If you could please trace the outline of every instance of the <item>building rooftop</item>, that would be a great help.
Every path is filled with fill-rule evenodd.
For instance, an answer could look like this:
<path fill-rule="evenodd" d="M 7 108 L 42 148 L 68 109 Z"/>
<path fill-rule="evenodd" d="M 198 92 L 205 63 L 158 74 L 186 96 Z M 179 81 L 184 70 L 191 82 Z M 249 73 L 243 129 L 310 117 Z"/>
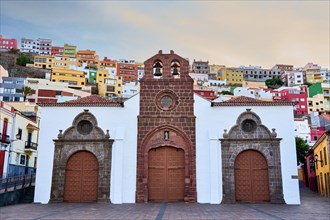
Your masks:
<path fill-rule="evenodd" d="M 107 98 L 102 96 L 96 95 L 92 95 L 90 96 L 84 97 L 69 101 L 60 103 L 37 103 L 42 107 L 123 107 L 124 103 L 114 100 L 116 99 Z"/>
<path fill-rule="evenodd" d="M 232 97 L 234 98 L 221 102 L 212 102 L 212 106 L 216 107 L 219 106 L 292 106 L 296 104 L 294 102 L 280 101 L 265 101 L 252 98 L 244 96 L 238 96 L 236 97 Z"/>

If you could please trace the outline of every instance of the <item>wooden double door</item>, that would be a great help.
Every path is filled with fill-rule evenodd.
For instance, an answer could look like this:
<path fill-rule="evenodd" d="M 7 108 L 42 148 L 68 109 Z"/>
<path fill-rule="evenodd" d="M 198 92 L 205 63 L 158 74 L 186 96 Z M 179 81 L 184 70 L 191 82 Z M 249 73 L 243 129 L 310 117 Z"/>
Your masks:
<path fill-rule="evenodd" d="M 85 151 L 81 151 L 72 155 L 68 160 L 66 167 L 65 175 L 64 194 L 64 201 L 69 202 L 96 202 L 98 197 L 98 162 L 96 158 L 92 153 Z"/>
<path fill-rule="evenodd" d="M 149 201 L 155 201 L 159 202 L 170 201 L 184 201 L 185 164 L 185 159 L 184 150 L 172 147 L 161 147 L 150 150 L 148 156 L 148 197 Z"/>
<path fill-rule="evenodd" d="M 256 151 L 252 150 L 247 150 L 249 151 L 244 151 L 238 155 L 235 161 L 235 193 L 236 201 L 249 202 L 265 202 L 270 200 L 269 187 L 268 171 L 268 167 L 267 162 L 264 156 L 260 153 Z"/>

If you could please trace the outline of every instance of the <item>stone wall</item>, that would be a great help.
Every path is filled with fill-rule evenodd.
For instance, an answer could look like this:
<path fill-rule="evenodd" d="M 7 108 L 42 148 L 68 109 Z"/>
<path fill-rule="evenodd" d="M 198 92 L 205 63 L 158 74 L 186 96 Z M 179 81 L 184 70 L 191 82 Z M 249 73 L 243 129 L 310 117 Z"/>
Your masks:
<path fill-rule="evenodd" d="M 246 150 L 255 150 L 261 153 L 266 158 L 268 166 L 269 187 L 270 195 L 270 203 L 284 203 L 282 185 L 281 165 L 280 156 L 280 139 L 276 137 L 275 128 L 272 133 L 262 124 L 259 116 L 247 109 L 247 111 L 242 113 L 238 118 L 235 126 L 230 129 L 229 133 L 225 132 L 221 140 L 222 156 L 223 178 L 223 203 L 235 203 L 235 182 L 234 177 L 235 173 L 234 166 L 236 157 L 242 152 Z"/>
<path fill-rule="evenodd" d="M 111 148 L 113 141 L 109 139 L 109 133 L 105 134 L 97 125 L 97 122 L 94 116 L 86 110 L 86 111 L 76 116 L 71 127 L 66 130 L 63 135 L 61 130 L 55 143 L 55 148 L 53 172 L 51 195 L 51 201 L 56 202 L 63 201 L 65 180 L 65 170 L 68 159 L 75 153 L 81 151 L 87 151 L 93 154 L 98 159 L 98 202 L 110 202 L 110 192 Z M 85 125 L 81 125 L 82 121 Z"/>
<path fill-rule="evenodd" d="M 185 151 L 186 174 L 185 179 L 185 201 L 196 201 L 196 181 L 195 124 L 193 92 L 193 80 L 188 76 L 189 65 L 188 61 L 171 52 L 171 54 L 164 54 L 160 53 L 145 61 L 145 74 L 141 81 L 140 98 L 140 113 L 138 117 L 138 137 L 137 172 L 137 191 L 136 198 L 137 202 L 144 202 L 148 201 L 148 180 L 147 176 L 148 156 L 148 150 L 153 147 L 170 146 L 181 148 Z M 156 61 L 161 61 L 163 65 L 162 78 L 153 78 L 153 66 Z M 171 75 L 171 65 L 172 61 L 178 61 L 180 65 L 180 73 L 179 77 L 175 78 Z M 164 132 L 169 130 L 170 134 L 170 140 L 164 142 Z M 176 134 L 181 138 L 175 139 L 171 139 L 174 137 L 171 133 Z M 152 142 L 158 144 L 152 146 Z"/>

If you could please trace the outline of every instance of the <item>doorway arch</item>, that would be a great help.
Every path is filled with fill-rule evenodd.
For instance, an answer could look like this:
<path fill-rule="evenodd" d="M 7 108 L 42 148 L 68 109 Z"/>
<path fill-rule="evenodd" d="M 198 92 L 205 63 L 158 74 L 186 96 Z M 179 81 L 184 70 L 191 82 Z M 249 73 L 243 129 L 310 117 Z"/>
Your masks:
<path fill-rule="evenodd" d="M 69 202 L 96 202 L 98 197 L 98 162 L 96 157 L 91 153 L 87 151 L 79 151 L 71 156 L 68 160 L 66 167 L 65 173 L 64 196 L 64 201 Z"/>
<path fill-rule="evenodd" d="M 184 201 L 184 195 L 185 167 L 185 158 L 183 149 L 176 148 L 172 147 L 160 147 L 149 150 L 148 157 L 148 189 L 149 201 Z"/>
<path fill-rule="evenodd" d="M 268 167 L 267 162 L 264 156 L 260 152 L 253 150 L 247 150 L 240 153 L 236 158 L 234 168 L 235 166 L 235 197 L 236 201 L 249 202 L 265 202 L 270 200 L 268 182 L 269 184 L 268 173 Z"/>

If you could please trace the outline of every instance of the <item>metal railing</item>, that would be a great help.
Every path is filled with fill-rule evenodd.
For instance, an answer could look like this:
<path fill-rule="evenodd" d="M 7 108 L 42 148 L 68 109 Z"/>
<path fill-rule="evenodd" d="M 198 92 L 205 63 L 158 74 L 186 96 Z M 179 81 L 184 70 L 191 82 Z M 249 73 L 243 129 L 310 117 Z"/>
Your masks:
<path fill-rule="evenodd" d="M 25 147 L 26 149 L 30 149 L 37 150 L 37 148 L 38 144 L 33 142 L 30 142 L 26 141 L 25 143 Z"/>
<path fill-rule="evenodd" d="M 29 174 L 31 175 L 18 176 L 5 178 L 0 180 L 0 194 L 3 193 L 16 190 L 17 189 L 21 189 L 36 185 L 35 184 L 35 174 Z"/>

